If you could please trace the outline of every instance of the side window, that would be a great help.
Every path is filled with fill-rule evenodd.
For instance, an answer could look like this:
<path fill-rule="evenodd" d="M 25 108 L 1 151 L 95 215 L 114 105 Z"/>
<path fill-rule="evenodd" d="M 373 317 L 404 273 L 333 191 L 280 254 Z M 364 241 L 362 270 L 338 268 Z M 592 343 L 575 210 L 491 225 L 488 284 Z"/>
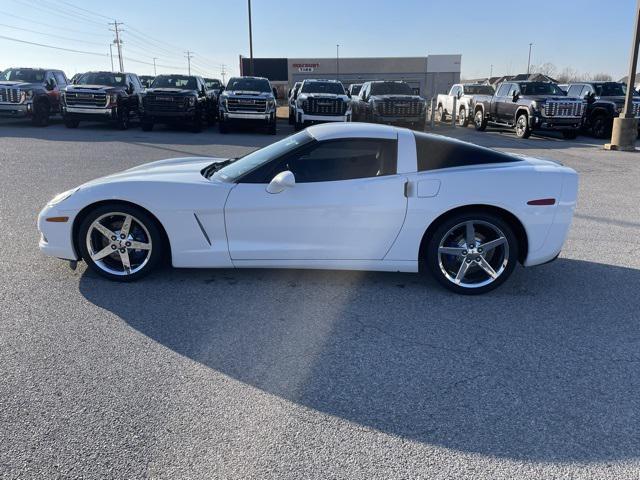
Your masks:
<path fill-rule="evenodd" d="M 567 92 L 567 96 L 576 97 L 580 97 L 581 92 L 583 89 L 583 85 L 579 84 L 575 84 L 570 86 Z"/>
<path fill-rule="evenodd" d="M 593 92 L 593 90 L 591 86 L 589 85 L 585 85 L 580 95 L 579 96 L 583 98 L 587 95 L 591 95 Z"/>
<path fill-rule="evenodd" d="M 52 80 L 56 86 L 58 83 L 55 78 L 52 72 L 47 72 L 45 78 L 45 82 L 48 83 Z"/>
<path fill-rule="evenodd" d="M 138 90 L 142 90 L 142 85 L 138 76 L 134 74 L 132 74 L 131 77 L 133 81 L 134 87 Z"/>
<path fill-rule="evenodd" d="M 510 84 L 506 83 L 500 86 L 496 94 L 496 96 L 500 96 L 502 97 L 507 96 L 510 86 Z"/>
<path fill-rule="evenodd" d="M 365 99 L 367 98 L 370 84 L 364 84 L 361 90 L 360 94 L 360 98 L 364 100 Z"/>
<path fill-rule="evenodd" d="M 514 95 L 514 93 L 519 93 L 520 90 L 519 89 L 518 85 L 514 83 L 515 84 L 510 84 L 508 93 L 507 94 L 508 97 L 510 97 Z"/>
<path fill-rule="evenodd" d="M 282 170 L 289 170 L 293 172 L 296 178 L 296 182 L 305 183 L 335 181 L 374 177 L 395 174 L 397 166 L 397 142 L 372 139 L 344 139 L 317 143 L 304 151 L 293 155 L 281 164 Z"/>
<path fill-rule="evenodd" d="M 59 86 L 62 86 L 67 84 L 67 81 L 63 73 L 61 72 L 53 72 L 54 76 L 56 81 Z"/>

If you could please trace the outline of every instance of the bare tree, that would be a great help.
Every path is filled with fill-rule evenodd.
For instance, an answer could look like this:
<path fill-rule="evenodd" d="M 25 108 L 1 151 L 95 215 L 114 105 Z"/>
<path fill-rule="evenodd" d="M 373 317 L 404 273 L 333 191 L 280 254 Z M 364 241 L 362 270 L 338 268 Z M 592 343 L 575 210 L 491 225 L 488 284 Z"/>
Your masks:
<path fill-rule="evenodd" d="M 592 77 L 591 77 L 593 81 L 612 81 L 613 79 L 611 75 L 603 72 L 599 72 L 592 75 Z"/>
<path fill-rule="evenodd" d="M 545 75 L 550 77 L 554 77 L 557 71 L 556 67 L 553 63 L 548 62 L 538 65 L 534 65 L 530 68 L 531 73 L 537 73 Z"/>
<path fill-rule="evenodd" d="M 581 77 L 579 73 L 574 69 L 570 67 L 566 67 L 557 75 L 556 80 L 560 83 L 569 83 L 577 81 L 580 81 Z"/>

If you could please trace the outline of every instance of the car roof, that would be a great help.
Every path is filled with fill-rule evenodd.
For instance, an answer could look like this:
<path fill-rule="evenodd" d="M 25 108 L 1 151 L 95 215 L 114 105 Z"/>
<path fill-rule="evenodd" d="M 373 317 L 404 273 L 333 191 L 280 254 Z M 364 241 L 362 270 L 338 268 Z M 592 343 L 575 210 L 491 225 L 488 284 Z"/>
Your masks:
<path fill-rule="evenodd" d="M 305 79 L 303 82 L 303 83 L 308 82 L 319 82 L 326 83 L 324 82 L 335 83 L 341 83 L 340 81 L 333 79 Z"/>
<path fill-rule="evenodd" d="M 337 122 L 315 125 L 307 128 L 307 131 L 318 141 L 342 138 L 370 138 L 397 139 L 399 128 L 387 125 L 353 122 Z"/>

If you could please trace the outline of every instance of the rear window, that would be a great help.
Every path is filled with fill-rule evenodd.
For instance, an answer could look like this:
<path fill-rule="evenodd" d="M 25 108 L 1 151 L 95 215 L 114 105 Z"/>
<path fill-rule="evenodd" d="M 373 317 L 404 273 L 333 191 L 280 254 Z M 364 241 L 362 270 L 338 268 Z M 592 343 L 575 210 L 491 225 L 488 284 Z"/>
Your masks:
<path fill-rule="evenodd" d="M 447 168 L 483 164 L 513 162 L 520 161 L 517 157 L 501 152 L 454 139 L 418 132 L 414 132 L 416 143 L 418 167 L 418 171 L 426 171 Z"/>

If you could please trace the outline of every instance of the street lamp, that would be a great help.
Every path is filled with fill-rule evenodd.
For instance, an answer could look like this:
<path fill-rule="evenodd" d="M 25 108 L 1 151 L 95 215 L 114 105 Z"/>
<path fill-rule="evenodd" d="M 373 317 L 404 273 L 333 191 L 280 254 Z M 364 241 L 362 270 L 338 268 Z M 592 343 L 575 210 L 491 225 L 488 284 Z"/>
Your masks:
<path fill-rule="evenodd" d="M 638 56 L 638 51 L 640 40 L 640 0 L 638 0 L 635 9 L 635 29 L 631 47 L 631 54 L 624 109 L 620 116 L 614 119 L 612 132 L 611 143 L 605 145 L 604 149 L 611 150 L 634 151 L 637 136 L 638 122 L 633 110 L 633 95 L 635 87 L 635 81 Z"/>
<path fill-rule="evenodd" d="M 251 5 L 251 0 L 248 0 L 248 10 L 249 32 L 249 39 L 250 55 L 249 72 L 250 76 L 254 76 L 254 62 L 253 55 L 252 32 L 252 28 Z"/>
<path fill-rule="evenodd" d="M 531 74 L 530 73 L 530 69 L 531 53 L 533 43 L 529 43 L 529 53 L 528 58 L 527 75 Z"/>
<path fill-rule="evenodd" d="M 340 45 L 338 43 L 336 46 L 336 79 L 339 80 L 339 49 Z"/>

